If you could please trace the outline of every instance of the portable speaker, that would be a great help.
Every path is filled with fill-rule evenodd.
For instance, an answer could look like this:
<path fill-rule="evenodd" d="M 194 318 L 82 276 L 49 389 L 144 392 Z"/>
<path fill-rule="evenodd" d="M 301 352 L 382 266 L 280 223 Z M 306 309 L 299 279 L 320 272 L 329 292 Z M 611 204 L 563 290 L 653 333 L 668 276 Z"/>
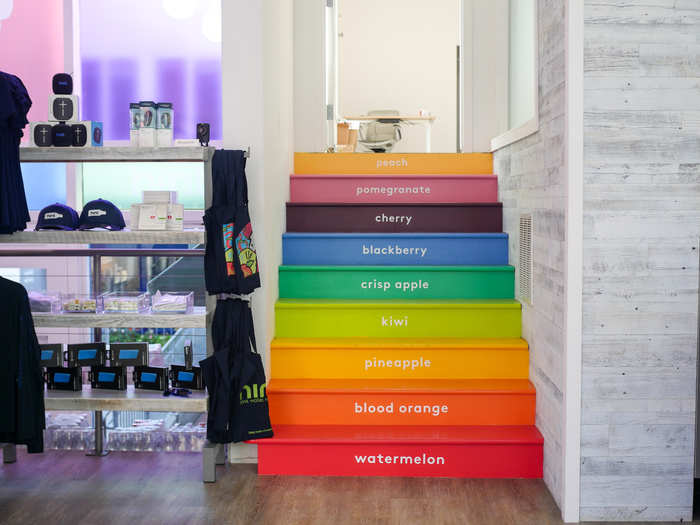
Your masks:
<path fill-rule="evenodd" d="M 60 123 L 52 126 L 52 137 L 51 139 L 54 146 L 59 147 L 67 147 L 71 146 L 72 142 L 72 131 L 70 126 L 66 124 Z"/>
<path fill-rule="evenodd" d="M 74 122 L 79 120 L 78 110 L 79 106 L 79 97 L 76 95 L 58 95 L 54 94 L 49 96 L 49 121 L 60 122 Z"/>
<path fill-rule="evenodd" d="M 40 346 L 40 363 L 42 367 L 49 367 L 51 368 L 62 367 L 63 363 L 63 355 L 62 344 L 44 344 Z"/>
<path fill-rule="evenodd" d="M 147 366 L 149 362 L 148 343 L 111 343 L 109 351 L 111 366 Z"/>
<path fill-rule="evenodd" d="M 57 390 L 78 391 L 82 391 L 82 373 L 81 368 L 77 367 L 70 368 L 58 367 L 53 368 L 47 368 L 45 375 L 45 381 L 49 390 Z"/>
<path fill-rule="evenodd" d="M 106 343 L 86 343 L 84 344 L 70 344 L 67 346 L 66 359 L 69 367 L 91 366 L 102 365 L 106 364 Z"/>
<path fill-rule="evenodd" d="M 89 135 L 88 128 L 84 123 L 78 123 L 70 126 L 71 130 L 72 144 L 73 147 L 85 147 L 88 143 L 88 139 Z"/>
<path fill-rule="evenodd" d="M 58 73 L 53 76 L 52 83 L 53 94 L 68 95 L 72 94 L 73 90 L 73 81 L 71 75 L 67 73 Z"/>
<path fill-rule="evenodd" d="M 202 373 L 200 367 L 194 367 L 188 368 L 181 365 L 171 365 L 169 375 L 173 388 L 185 388 L 195 390 L 203 390 L 204 386 Z"/>
<path fill-rule="evenodd" d="M 92 388 L 116 390 L 126 390 L 127 383 L 126 376 L 126 371 L 123 367 L 103 366 L 92 366 L 89 374 L 89 378 Z"/>
<path fill-rule="evenodd" d="M 168 385 L 167 369 L 154 367 L 143 366 L 134 368 L 133 380 L 135 388 L 142 389 L 165 391 Z"/>
<path fill-rule="evenodd" d="M 30 140 L 32 146 L 41 147 L 48 147 L 52 146 L 52 131 L 53 123 L 49 122 L 30 122 Z"/>
<path fill-rule="evenodd" d="M 205 147 L 209 145 L 210 135 L 210 123 L 198 123 L 196 126 L 196 137 L 199 141 L 201 146 Z"/>

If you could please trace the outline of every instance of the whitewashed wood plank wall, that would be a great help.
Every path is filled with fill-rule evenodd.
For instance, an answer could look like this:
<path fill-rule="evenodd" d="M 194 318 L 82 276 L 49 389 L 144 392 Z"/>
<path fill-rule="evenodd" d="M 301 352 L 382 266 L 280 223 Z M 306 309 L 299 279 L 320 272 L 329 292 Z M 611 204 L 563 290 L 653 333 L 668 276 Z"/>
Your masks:
<path fill-rule="evenodd" d="M 585 0 L 585 88 L 584 260 L 581 520 L 690 520 L 692 511 L 698 308 L 698 243 L 700 228 L 700 0 Z"/>
<path fill-rule="evenodd" d="M 533 305 L 523 305 L 523 336 L 530 344 L 530 378 L 537 390 L 536 423 L 545 438 L 544 457 L 544 480 L 559 505 L 563 496 L 563 384 L 565 336 L 564 308 L 566 296 L 565 266 L 566 242 L 565 214 L 567 194 L 565 128 L 565 13 L 563 0 L 540 0 L 538 10 L 539 38 L 539 79 L 540 127 L 539 132 L 494 153 L 495 171 L 499 178 L 499 196 L 504 206 L 504 229 L 509 235 L 510 262 L 518 268 L 519 220 L 520 214 L 531 213 L 533 218 Z"/>

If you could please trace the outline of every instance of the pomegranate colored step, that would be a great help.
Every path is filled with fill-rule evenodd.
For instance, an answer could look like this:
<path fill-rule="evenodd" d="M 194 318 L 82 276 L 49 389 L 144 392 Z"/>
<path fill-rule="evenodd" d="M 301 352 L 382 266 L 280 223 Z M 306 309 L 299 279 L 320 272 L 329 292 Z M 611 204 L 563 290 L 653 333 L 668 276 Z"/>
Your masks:
<path fill-rule="evenodd" d="M 534 426 L 381 427 L 327 426 L 275 426 L 275 436 L 270 439 L 252 441 L 258 444 L 258 473 L 264 475 L 384 476 L 492 478 L 542 478 L 543 438 Z"/>
<path fill-rule="evenodd" d="M 416 204 L 421 203 L 496 203 L 498 199 L 498 181 L 495 175 L 381 175 L 377 176 L 361 175 L 326 175 L 294 174 L 290 177 L 290 201 L 296 203 L 377 203 L 381 204 L 396 203 Z"/>
<path fill-rule="evenodd" d="M 535 389 L 527 379 L 408 379 L 272 379 L 267 387 L 271 419 L 277 425 L 484 425 L 535 425 Z"/>

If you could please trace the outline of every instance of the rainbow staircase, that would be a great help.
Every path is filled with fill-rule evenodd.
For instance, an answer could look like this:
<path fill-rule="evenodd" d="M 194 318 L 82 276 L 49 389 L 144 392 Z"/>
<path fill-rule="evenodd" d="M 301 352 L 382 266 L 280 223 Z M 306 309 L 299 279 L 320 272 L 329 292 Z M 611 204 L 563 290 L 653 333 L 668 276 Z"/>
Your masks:
<path fill-rule="evenodd" d="M 276 337 L 271 346 L 271 375 L 268 392 L 275 438 L 257 441 L 259 474 L 314 475 L 541 478 L 542 474 L 543 438 L 535 426 L 535 389 L 528 379 L 528 346 L 521 336 L 521 306 L 514 298 L 514 269 L 508 265 L 508 239 L 502 231 L 502 207 L 497 201 L 497 179 L 492 173 L 492 157 L 487 154 L 296 154 L 287 214 L 288 233 L 283 236 L 283 266 L 279 268 L 280 298 L 276 306 Z"/>

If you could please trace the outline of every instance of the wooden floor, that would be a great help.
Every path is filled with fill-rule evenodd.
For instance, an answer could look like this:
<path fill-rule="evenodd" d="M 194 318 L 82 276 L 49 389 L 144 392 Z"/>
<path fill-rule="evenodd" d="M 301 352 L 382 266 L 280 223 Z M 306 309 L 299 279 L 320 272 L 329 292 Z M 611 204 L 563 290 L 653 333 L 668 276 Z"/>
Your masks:
<path fill-rule="evenodd" d="M 390 478 L 257 477 L 254 465 L 230 465 L 218 468 L 219 482 L 205 485 L 201 481 L 201 456 L 196 454 L 140 453 L 113 453 L 105 458 L 86 457 L 80 452 L 51 452 L 29 456 L 20 451 L 17 464 L 0 465 L 0 523 L 32 524 L 36 523 L 69 524 L 192 524 L 209 523 L 257 525 L 288 524 L 382 524 L 537 525 L 560 524 L 560 512 L 541 480 L 495 480 Z"/>

